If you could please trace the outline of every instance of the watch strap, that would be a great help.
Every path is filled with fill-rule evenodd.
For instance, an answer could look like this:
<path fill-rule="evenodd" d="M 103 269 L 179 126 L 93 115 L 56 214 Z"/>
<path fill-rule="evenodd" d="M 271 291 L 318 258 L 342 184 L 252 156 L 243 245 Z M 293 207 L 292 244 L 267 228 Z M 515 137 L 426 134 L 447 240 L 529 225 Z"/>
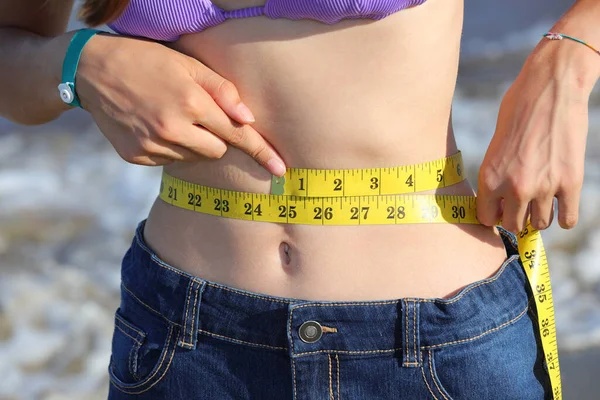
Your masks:
<path fill-rule="evenodd" d="M 62 73 L 62 81 L 58 88 L 62 100 L 66 103 L 74 107 L 81 107 L 76 91 L 76 84 L 75 79 L 78 66 L 83 48 L 92 37 L 102 31 L 94 29 L 85 28 L 77 31 L 76 32 L 71 39 L 63 62 Z"/>

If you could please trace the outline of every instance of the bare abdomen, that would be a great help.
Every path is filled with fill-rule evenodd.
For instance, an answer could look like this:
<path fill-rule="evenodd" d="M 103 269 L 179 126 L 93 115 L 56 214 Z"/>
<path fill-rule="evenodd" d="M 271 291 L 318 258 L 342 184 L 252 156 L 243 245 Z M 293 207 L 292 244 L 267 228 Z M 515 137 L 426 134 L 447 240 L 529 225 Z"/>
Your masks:
<path fill-rule="evenodd" d="M 380 21 L 347 21 L 331 26 L 312 21 L 271 20 L 262 17 L 231 21 L 198 34 L 184 37 L 174 45 L 177 49 L 197 58 L 236 85 L 244 101 L 256 115 L 255 127 L 279 152 L 289 167 L 336 169 L 397 166 L 437 159 L 456 152 L 456 146 L 449 120 L 456 78 L 462 17 L 462 1 L 431 0 L 422 6 L 397 13 Z M 204 278 L 252 291 L 287 297 L 328 300 L 358 300 L 406 297 L 445 297 L 466 284 L 493 274 L 506 257 L 502 244 L 493 229 L 480 226 L 437 225 L 366 226 L 352 227 L 287 225 L 225 219 L 179 209 L 157 200 L 146 227 L 145 237 L 151 247 L 168 263 Z M 232 147 L 221 160 L 206 160 L 193 164 L 175 163 L 167 168 L 169 173 L 182 179 L 209 186 L 268 194 L 271 177 L 249 157 Z M 438 193 L 473 194 L 470 184 L 466 183 L 443 189 Z"/>

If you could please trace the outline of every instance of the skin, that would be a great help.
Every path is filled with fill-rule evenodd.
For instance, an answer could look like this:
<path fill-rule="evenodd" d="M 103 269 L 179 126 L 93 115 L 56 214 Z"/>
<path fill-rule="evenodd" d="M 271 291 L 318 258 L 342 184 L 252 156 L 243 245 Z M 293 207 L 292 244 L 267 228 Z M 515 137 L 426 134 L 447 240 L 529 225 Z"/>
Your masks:
<path fill-rule="evenodd" d="M 456 81 L 463 6 L 461 1 L 430 0 L 422 6 L 398 12 L 379 21 L 347 20 L 331 26 L 308 20 L 296 21 L 259 17 L 234 20 L 182 38 L 168 47 L 145 40 L 98 35 L 84 49 L 77 77 L 77 90 L 82 103 L 125 161 L 146 165 L 163 165 L 170 174 L 202 185 L 267 194 L 279 160 L 289 167 L 322 168 L 358 168 L 396 166 L 437 159 L 457 152 L 451 121 L 451 103 Z M 467 284 L 492 275 L 507 257 L 493 224 L 501 218 L 505 227 L 518 232 L 531 211 L 532 223 L 541 230 L 551 223 L 551 199 L 558 197 L 559 222 L 564 228 L 575 225 L 582 180 L 589 94 L 600 73 L 600 58 L 581 44 L 541 40 L 502 102 L 497 127 L 479 174 L 478 216 L 484 226 L 428 225 L 329 227 L 260 223 L 212 217 L 175 208 L 157 200 L 150 213 L 144 235 L 151 248 L 166 262 L 204 278 L 252 291 L 287 297 L 323 300 L 362 300 L 407 297 L 449 297 Z M 71 3 L 54 1 L 40 9 L 41 0 L 30 0 L 0 4 L 0 50 L 9 56 L 0 59 L 0 93 L 13 93 L 0 98 L 0 114 L 20 123 L 37 124 L 51 120 L 67 109 L 57 96 L 62 61 L 71 33 L 62 34 Z M 552 30 L 568 33 L 600 44 L 600 32 L 592 32 L 600 16 L 600 7 L 592 0 L 579 0 Z M 225 10 L 260 5 L 261 0 L 213 1 Z M 436 192 L 472 196 L 473 190 L 467 181 Z M 256 121 L 246 120 L 238 108 L 242 98 Z M 25 85 L 36 89 L 33 93 L 21 89 Z"/>
<path fill-rule="evenodd" d="M 479 176 L 478 217 L 482 223 L 490 225 L 502 218 L 502 225 L 513 232 L 522 231 L 529 216 L 534 227 L 538 229 L 546 229 L 552 222 L 554 196 L 558 201 L 558 221 L 561 227 L 569 229 L 577 224 L 580 193 L 583 184 L 585 147 L 588 131 L 588 102 L 590 93 L 600 74 L 600 60 L 597 54 L 580 44 L 566 40 L 558 42 L 543 40 L 533 51 L 515 82 L 509 89 L 501 104 L 496 130 L 481 167 Z M 586 40 L 598 48 L 600 41 L 600 32 L 597 28 L 597 22 L 600 18 L 600 3 L 593 0 L 579 0 L 551 30 Z"/>

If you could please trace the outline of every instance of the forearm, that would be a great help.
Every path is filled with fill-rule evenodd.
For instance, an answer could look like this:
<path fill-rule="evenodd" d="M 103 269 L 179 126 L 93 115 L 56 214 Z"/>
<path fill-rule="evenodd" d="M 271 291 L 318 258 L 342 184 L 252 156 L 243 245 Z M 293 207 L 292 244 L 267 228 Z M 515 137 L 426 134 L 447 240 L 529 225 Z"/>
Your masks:
<path fill-rule="evenodd" d="M 600 1 L 596 0 L 576 0 L 570 8 L 561 18 L 556 25 L 558 27 L 567 27 L 575 30 L 579 33 L 589 35 L 589 41 L 596 40 L 600 40 Z"/>
<path fill-rule="evenodd" d="M 73 33 L 67 33 L 54 37 L 43 37 L 22 29 L 10 28 L 0 28 L 0 116 L 21 124 L 41 124 L 56 119 L 59 115 L 70 107 L 63 103 L 58 94 L 57 87 L 60 82 L 63 59 Z"/>

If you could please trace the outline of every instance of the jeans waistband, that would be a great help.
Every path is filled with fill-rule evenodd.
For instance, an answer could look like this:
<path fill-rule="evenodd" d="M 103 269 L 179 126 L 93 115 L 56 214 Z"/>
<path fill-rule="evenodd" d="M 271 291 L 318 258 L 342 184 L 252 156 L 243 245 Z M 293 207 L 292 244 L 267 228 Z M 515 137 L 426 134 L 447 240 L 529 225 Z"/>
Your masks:
<path fill-rule="evenodd" d="M 509 325 L 527 312 L 530 296 L 527 279 L 519 260 L 514 235 L 501 230 L 508 257 L 494 276 L 471 284 L 449 299 L 429 298 L 404 298 L 376 301 L 316 301 L 272 296 L 248 291 L 209 281 L 187 273 L 160 260 L 145 243 L 143 237 L 144 220 L 138 226 L 132 245 L 124 258 L 122 268 L 122 290 L 153 312 L 180 328 L 179 346 L 185 348 L 195 348 L 197 335 L 203 334 L 240 344 L 287 352 L 294 357 L 324 352 L 354 354 L 368 354 L 401 352 L 407 365 L 420 362 L 420 351 L 471 341 Z M 316 321 L 321 325 L 322 335 L 318 340 L 308 343 L 300 337 L 299 331 L 306 321 Z"/>

